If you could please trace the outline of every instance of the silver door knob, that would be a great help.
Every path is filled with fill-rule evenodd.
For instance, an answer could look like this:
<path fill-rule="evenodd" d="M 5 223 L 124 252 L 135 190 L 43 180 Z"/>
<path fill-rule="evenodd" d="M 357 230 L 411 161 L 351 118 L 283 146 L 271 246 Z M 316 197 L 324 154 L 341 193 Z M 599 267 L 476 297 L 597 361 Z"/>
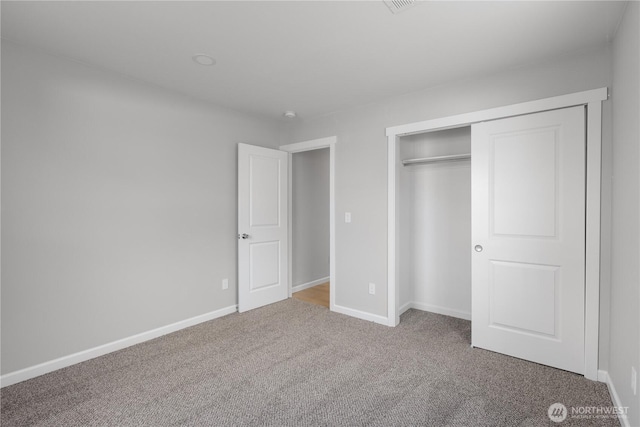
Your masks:
<path fill-rule="evenodd" d="M 483 251 L 483 247 L 480 245 L 476 245 L 474 248 L 475 251 L 477 252 L 481 252 Z"/>
<path fill-rule="evenodd" d="M 241 236 L 239 233 L 238 238 L 247 239 L 250 237 L 248 234 L 244 233 Z"/>

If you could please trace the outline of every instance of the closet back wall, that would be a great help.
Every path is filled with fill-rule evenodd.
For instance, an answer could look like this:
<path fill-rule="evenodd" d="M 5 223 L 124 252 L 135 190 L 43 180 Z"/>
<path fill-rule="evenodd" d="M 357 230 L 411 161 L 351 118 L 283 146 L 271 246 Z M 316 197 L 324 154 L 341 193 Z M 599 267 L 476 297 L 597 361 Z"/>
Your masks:
<path fill-rule="evenodd" d="M 471 191 L 470 160 L 457 161 L 420 164 L 402 167 L 400 181 L 400 272 L 400 313 L 410 307 L 466 319 L 471 319 Z M 471 145 L 470 126 L 462 128 L 403 137 L 400 141 L 400 154 L 402 159 L 430 157 L 470 153 Z"/>

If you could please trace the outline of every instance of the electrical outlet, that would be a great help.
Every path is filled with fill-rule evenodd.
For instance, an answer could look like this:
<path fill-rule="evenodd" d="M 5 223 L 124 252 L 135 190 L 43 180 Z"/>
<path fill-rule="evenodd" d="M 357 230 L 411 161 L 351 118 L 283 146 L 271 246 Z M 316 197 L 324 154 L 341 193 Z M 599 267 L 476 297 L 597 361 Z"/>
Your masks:
<path fill-rule="evenodd" d="M 375 284 L 373 283 L 369 283 L 369 294 L 371 295 L 375 295 Z"/>
<path fill-rule="evenodd" d="M 345 223 L 351 223 L 351 213 L 349 212 L 345 212 Z"/>
<path fill-rule="evenodd" d="M 631 386 L 634 396 L 637 394 L 637 372 L 635 368 L 636 367 L 631 367 Z"/>
<path fill-rule="evenodd" d="M 229 283 L 228 278 L 227 280 L 226 278 L 222 280 L 222 288 L 223 290 L 227 290 L 229 285 Z"/>

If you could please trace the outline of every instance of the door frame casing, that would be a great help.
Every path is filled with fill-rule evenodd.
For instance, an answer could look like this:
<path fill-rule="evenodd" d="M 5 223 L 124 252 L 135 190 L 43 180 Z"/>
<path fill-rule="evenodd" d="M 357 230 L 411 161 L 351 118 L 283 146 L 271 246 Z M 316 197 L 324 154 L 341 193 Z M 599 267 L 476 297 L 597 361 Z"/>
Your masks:
<path fill-rule="evenodd" d="M 452 116 L 418 122 L 386 128 L 388 147 L 388 268 L 387 323 L 390 327 L 399 324 L 399 261 L 396 251 L 399 235 L 396 231 L 399 227 L 397 210 L 398 176 L 400 166 L 398 137 L 462 127 L 485 121 L 505 118 L 582 105 L 586 107 L 586 151 L 587 155 L 586 174 L 586 197 L 585 310 L 585 378 L 598 381 L 599 322 L 600 290 L 600 234 L 602 131 L 602 102 L 608 99 L 607 87 L 591 90 Z"/>
<path fill-rule="evenodd" d="M 330 311 L 335 311 L 335 296 L 336 282 L 335 267 L 336 263 L 335 236 L 335 147 L 337 141 L 337 136 L 327 137 L 279 146 L 279 150 L 287 152 L 289 157 L 288 188 L 289 197 L 288 204 L 288 213 L 289 217 L 288 226 L 288 257 L 289 297 L 291 297 L 293 284 L 292 267 L 293 247 L 292 243 L 293 233 L 292 227 L 293 219 L 292 205 L 293 167 L 293 154 L 325 148 L 329 148 L 329 248 L 330 252 L 329 261 L 330 266 L 329 270 L 330 290 Z"/>

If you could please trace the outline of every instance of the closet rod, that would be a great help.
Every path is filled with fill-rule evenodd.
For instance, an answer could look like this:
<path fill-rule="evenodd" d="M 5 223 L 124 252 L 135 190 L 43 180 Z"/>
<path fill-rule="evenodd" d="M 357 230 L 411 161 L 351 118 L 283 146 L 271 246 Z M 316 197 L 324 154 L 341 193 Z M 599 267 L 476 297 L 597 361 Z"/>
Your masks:
<path fill-rule="evenodd" d="M 407 159 L 402 161 L 402 164 L 405 166 L 417 164 L 431 163 L 440 162 L 452 161 L 463 160 L 471 159 L 471 154 L 459 154 L 457 155 L 451 155 L 431 157 L 425 158 Z"/>

